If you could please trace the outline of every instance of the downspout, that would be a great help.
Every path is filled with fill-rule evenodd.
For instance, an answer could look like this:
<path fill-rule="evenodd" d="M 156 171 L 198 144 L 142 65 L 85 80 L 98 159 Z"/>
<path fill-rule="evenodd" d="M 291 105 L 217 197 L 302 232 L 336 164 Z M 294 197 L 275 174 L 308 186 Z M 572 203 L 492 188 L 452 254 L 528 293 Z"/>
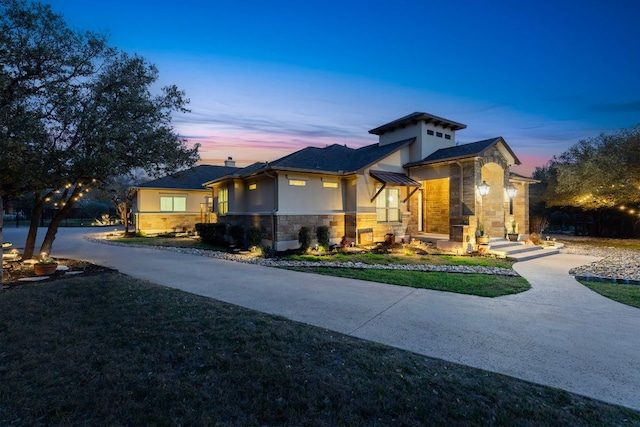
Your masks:
<path fill-rule="evenodd" d="M 272 238 L 272 249 L 275 253 L 277 246 L 277 234 L 275 226 L 275 216 L 278 211 L 278 177 L 276 172 L 276 175 L 271 175 L 267 172 L 264 174 L 269 177 L 274 179 L 274 205 L 270 215 L 271 216 Z"/>

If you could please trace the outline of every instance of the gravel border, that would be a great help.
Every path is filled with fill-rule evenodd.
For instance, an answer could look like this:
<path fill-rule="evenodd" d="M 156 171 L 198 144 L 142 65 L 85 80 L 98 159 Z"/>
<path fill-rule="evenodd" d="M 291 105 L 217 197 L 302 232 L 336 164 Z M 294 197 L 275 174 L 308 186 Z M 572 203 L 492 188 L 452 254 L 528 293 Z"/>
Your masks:
<path fill-rule="evenodd" d="M 111 245 L 144 248 L 150 248 L 213 258 L 259 265 L 270 267 L 320 267 L 335 268 L 370 269 L 397 270 L 432 272 L 445 272 L 471 274 L 484 274 L 519 277 L 519 274 L 512 269 L 497 267 L 471 266 L 463 266 L 420 264 L 403 265 L 397 264 L 370 264 L 358 262 L 317 262 L 295 261 L 284 261 L 277 258 L 265 258 L 249 254 L 235 254 L 224 252 L 199 249 L 159 246 L 154 246 L 123 243 L 92 237 L 84 237 L 89 241 Z"/>
<path fill-rule="evenodd" d="M 579 279 L 591 281 L 599 281 L 625 284 L 640 285 L 640 251 L 634 250 L 611 247 L 599 247 L 587 245 L 583 245 L 571 242 L 565 242 L 565 246 L 561 252 L 564 253 L 600 257 L 603 259 L 588 264 L 571 269 L 568 273 Z"/>

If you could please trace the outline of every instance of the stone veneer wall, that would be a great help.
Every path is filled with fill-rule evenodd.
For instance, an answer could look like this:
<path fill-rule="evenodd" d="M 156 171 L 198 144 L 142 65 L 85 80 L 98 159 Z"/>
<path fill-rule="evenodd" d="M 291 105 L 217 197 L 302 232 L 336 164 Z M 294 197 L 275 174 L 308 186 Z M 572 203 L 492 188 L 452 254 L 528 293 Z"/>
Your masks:
<path fill-rule="evenodd" d="M 434 233 L 449 234 L 450 210 L 450 186 L 448 177 L 439 179 L 427 180 L 423 182 L 423 209 L 425 220 L 423 231 L 426 233 Z"/>
<path fill-rule="evenodd" d="M 316 239 L 316 230 L 318 226 L 327 225 L 330 229 L 330 238 L 333 243 L 338 243 L 345 234 L 345 214 L 293 215 L 279 215 L 277 213 L 273 219 L 275 223 L 276 233 L 276 240 L 278 244 L 277 250 L 283 250 L 298 247 L 298 233 L 303 226 L 311 229 L 312 239 Z M 269 214 L 257 215 L 227 215 L 218 217 L 218 221 L 228 225 L 235 224 L 239 224 L 246 228 L 253 226 L 259 227 L 262 234 L 262 238 L 270 243 L 273 241 L 272 226 L 272 216 Z"/>
<path fill-rule="evenodd" d="M 200 222 L 200 214 L 185 214 L 165 213 L 149 214 L 141 213 L 136 215 L 137 224 L 136 225 L 136 230 L 140 230 L 144 232 L 154 233 L 161 232 L 182 231 L 183 229 L 190 230 L 194 230 L 196 222 Z"/>
<path fill-rule="evenodd" d="M 356 230 L 369 229 L 373 229 L 373 242 L 381 242 L 385 240 L 385 236 L 390 233 L 395 235 L 397 237 L 408 237 L 410 234 L 410 229 L 409 225 L 411 220 L 411 213 L 403 211 L 402 214 L 402 222 L 378 223 L 376 213 L 358 213 L 356 219 Z"/>

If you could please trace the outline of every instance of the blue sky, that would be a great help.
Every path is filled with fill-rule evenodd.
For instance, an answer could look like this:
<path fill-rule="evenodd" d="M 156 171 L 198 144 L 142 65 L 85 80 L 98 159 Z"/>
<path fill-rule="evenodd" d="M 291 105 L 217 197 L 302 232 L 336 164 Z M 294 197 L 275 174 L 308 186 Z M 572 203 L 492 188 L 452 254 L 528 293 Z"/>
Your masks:
<path fill-rule="evenodd" d="M 174 117 L 175 128 L 191 142 L 201 142 L 201 156 L 206 163 L 219 163 L 230 155 L 241 165 L 278 158 L 303 147 L 338 143 L 356 147 L 377 142 L 368 130 L 415 111 L 423 111 L 469 125 L 456 135 L 460 144 L 502 135 L 524 163 L 513 170 L 526 175 L 582 138 L 640 123 L 640 5 L 637 0 L 512 2 L 508 1 L 372 1 L 358 2 L 326 0 L 322 2 L 290 1 L 120 1 L 90 2 L 50 0 L 53 10 L 64 16 L 70 27 L 108 33 L 111 44 L 131 53 L 138 53 L 159 67 L 162 84 L 175 84 L 187 92 L 192 113 Z"/>

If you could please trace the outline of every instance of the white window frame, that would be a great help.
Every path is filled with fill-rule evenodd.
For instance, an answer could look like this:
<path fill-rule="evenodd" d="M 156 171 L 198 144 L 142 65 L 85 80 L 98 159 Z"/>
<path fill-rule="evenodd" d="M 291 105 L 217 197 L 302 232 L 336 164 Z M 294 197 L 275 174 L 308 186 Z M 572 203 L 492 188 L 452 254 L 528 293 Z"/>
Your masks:
<path fill-rule="evenodd" d="M 402 218 L 401 215 L 400 192 L 399 187 L 385 187 L 378 195 L 376 199 L 376 215 L 378 223 L 400 223 Z M 377 191 L 381 190 L 379 186 L 376 190 Z"/>
<path fill-rule="evenodd" d="M 229 194 L 228 187 L 218 189 L 218 195 L 217 206 L 219 215 L 225 215 L 228 213 L 229 205 Z"/>
<path fill-rule="evenodd" d="M 160 212 L 186 212 L 187 202 L 187 196 L 178 196 L 160 195 Z"/>

